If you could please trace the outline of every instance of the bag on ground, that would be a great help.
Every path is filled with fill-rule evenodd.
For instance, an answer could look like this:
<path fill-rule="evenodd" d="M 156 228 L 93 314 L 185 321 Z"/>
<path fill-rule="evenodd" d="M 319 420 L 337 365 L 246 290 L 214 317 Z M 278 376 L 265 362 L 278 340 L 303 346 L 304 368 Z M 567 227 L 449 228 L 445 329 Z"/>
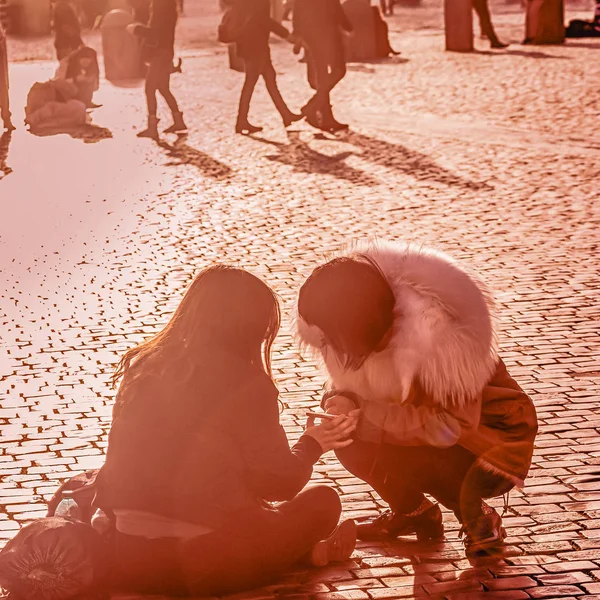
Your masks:
<path fill-rule="evenodd" d="M 107 598 L 109 563 L 108 547 L 101 537 L 90 525 L 59 517 L 52 517 L 38 520 L 23 527 L 0 553 L 0 587 L 9 592 L 9 600 L 68 600 L 83 597 L 87 600 Z"/>

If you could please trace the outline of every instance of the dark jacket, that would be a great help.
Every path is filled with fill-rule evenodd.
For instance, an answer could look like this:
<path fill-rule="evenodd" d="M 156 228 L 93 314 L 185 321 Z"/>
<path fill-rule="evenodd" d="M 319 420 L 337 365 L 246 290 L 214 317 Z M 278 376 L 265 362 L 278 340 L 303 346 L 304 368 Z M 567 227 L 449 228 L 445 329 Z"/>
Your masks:
<path fill-rule="evenodd" d="M 157 53 L 174 55 L 175 31 L 178 16 L 176 0 L 153 0 L 150 11 L 150 19 L 148 25 L 140 25 L 135 28 L 135 34 L 143 38 L 150 48 L 156 49 Z"/>
<path fill-rule="evenodd" d="M 309 481 L 313 466 L 322 453 L 319 444 L 306 435 L 290 450 L 286 435 L 279 422 L 278 392 L 270 378 L 258 367 L 249 365 L 230 355 L 214 353 L 204 358 L 186 389 L 169 386 L 154 376 L 134 392 L 123 391 L 130 396 L 120 409 L 116 405 L 105 464 L 101 472 L 96 505 L 106 510 L 123 509 L 140 510 L 183 521 L 218 528 L 231 523 L 234 518 L 246 518 L 254 512 L 264 510 L 265 502 L 292 499 Z"/>
<path fill-rule="evenodd" d="M 341 30 L 351 32 L 353 28 L 344 11 L 339 0 L 296 0 L 294 7 L 293 20 L 293 33 L 303 39 L 309 44 L 324 44 L 332 37 L 339 36 Z"/>
<path fill-rule="evenodd" d="M 247 19 L 243 34 L 237 43 L 237 54 L 242 58 L 249 60 L 258 60 L 270 57 L 269 43 L 269 39 L 271 32 L 284 39 L 289 36 L 289 31 L 283 26 L 271 18 L 270 13 L 270 4 L 269 0 L 243 0 L 238 9 L 246 14 Z"/>

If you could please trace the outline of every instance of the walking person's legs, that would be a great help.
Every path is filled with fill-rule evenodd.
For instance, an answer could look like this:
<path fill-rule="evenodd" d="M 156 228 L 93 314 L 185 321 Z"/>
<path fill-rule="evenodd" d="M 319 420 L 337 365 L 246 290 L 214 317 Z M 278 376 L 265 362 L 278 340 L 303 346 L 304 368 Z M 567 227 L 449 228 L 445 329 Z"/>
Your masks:
<path fill-rule="evenodd" d="M 283 123 L 286 128 L 294 122 L 300 120 L 303 116 L 294 113 L 289 109 L 283 98 L 277 85 L 276 77 L 276 73 L 271 61 L 270 58 L 264 64 L 262 70 L 262 75 L 268 92 L 276 108 L 282 117 Z"/>
<path fill-rule="evenodd" d="M 0 117 L 6 130 L 11 131 L 15 129 L 14 125 L 12 124 L 9 103 L 9 85 L 8 62 L 6 42 L 5 38 L 2 32 L 0 30 Z"/>
<path fill-rule="evenodd" d="M 262 131 L 262 127 L 253 126 L 248 122 L 248 117 L 251 99 L 257 82 L 261 73 L 261 65 L 260 61 L 245 59 L 245 78 L 240 97 L 238 113 L 236 124 L 236 133 L 253 133 Z"/>
<path fill-rule="evenodd" d="M 168 55 L 161 65 L 161 73 L 160 80 L 158 84 L 158 91 L 164 98 L 173 116 L 173 124 L 165 130 L 165 133 L 174 133 L 186 131 L 187 127 L 183 119 L 183 114 L 180 110 L 177 101 L 170 88 L 170 81 L 172 69 L 172 58 Z"/>
<path fill-rule="evenodd" d="M 316 92 L 301 109 L 301 113 L 312 126 L 318 128 L 323 128 L 323 107 L 329 106 L 329 64 L 327 59 L 327 55 L 322 45 L 313 44 L 306 47 L 307 67 L 307 77 L 309 84 Z"/>
<path fill-rule="evenodd" d="M 138 132 L 137 137 L 157 140 L 159 136 L 158 133 L 157 102 L 156 94 L 160 83 L 161 75 L 160 66 L 157 61 L 152 61 L 148 68 L 145 84 L 145 92 L 148 115 L 147 129 Z"/>
<path fill-rule="evenodd" d="M 488 3 L 488 0 L 473 0 L 472 5 L 478 16 L 480 22 L 480 26 L 482 34 L 489 39 L 492 48 L 496 48 L 499 49 L 507 47 L 509 45 L 500 41 L 495 31 L 491 20 L 491 16 Z"/>
<path fill-rule="evenodd" d="M 328 89 L 327 98 L 323 98 L 322 108 L 325 126 L 332 131 L 340 131 L 348 128 L 348 124 L 337 122 L 333 114 L 330 97 L 331 92 L 335 87 L 345 76 L 347 71 L 344 44 L 341 36 L 338 32 L 334 41 L 330 48 L 329 67 L 327 86 Z"/>

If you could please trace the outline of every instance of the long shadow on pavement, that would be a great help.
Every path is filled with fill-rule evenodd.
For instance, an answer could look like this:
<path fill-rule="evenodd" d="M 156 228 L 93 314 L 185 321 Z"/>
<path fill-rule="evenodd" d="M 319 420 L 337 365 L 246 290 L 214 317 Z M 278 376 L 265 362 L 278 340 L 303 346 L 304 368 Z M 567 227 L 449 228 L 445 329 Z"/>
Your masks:
<path fill-rule="evenodd" d="M 47 128 L 30 130 L 30 133 L 38 137 L 46 137 L 63 134 L 67 134 L 73 138 L 81 140 L 85 143 L 95 143 L 106 139 L 110 139 L 113 137 L 112 133 L 109 129 L 92 124 L 77 127 L 63 128 Z"/>
<path fill-rule="evenodd" d="M 233 169 L 228 165 L 221 162 L 207 154 L 187 144 L 187 134 L 179 134 L 176 140 L 172 145 L 163 140 L 158 141 L 158 145 L 162 148 L 166 150 L 168 156 L 172 159 L 166 166 L 173 166 L 186 164 L 194 166 L 205 175 L 217 179 L 226 179 L 234 175 Z"/>
<path fill-rule="evenodd" d="M 274 146 L 278 150 L 278 154 L 268 155 L 266 159 L 293 167 L 296 172 L 304 173 L 325 174 L 348 181 L 353 184 L 369 186 L 378 185 L 379 181 L 361 170 L 348 165 L 344 162 L 349 156 L 353 156 L 354 152 L 340 152 L 332 156 L 321 153 L 313 149 L 305 142 L 301 140 L 299 132 L 288 132 L 288 143 L 277 142 L 253 135 L 252 139 Z"/>
<path fill-rule="evenodd" d="M 526 58 L 539 59 L 548 59 L 571 60 L 571 57 L 558 55 L 552 55 L 537 51 L 513 50 L 497 51 L 499 50 L 476 50 L 475 53 L 478 54 L 492 56 L 521 56 Z"/>
<path fill-rule="evenodd" d="M 428 156 L 419 152 L 409 149 L 402 145 L 375 138 L 353 131 L 348 131 L 344 134 L 340 135 L 340 139 L 356 146 L 362 150 L 361 158 L 404 173 L 417 179 L 427 181 L 434 180 L 445 185 L 459 187 L 464 189 L 476 191 L 491 190 L 491 186 L 487 183 L 469 181 L 438 165 Z"/>

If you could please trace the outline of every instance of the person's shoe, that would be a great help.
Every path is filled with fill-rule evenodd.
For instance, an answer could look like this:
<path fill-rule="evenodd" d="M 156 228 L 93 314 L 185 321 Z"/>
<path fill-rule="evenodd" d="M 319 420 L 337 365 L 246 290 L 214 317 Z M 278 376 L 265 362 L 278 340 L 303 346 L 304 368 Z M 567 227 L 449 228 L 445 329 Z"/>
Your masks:
<path fill-rule="evenodd" d="M 323 119 L 322 113 L 315 108 L 315 103 L 310 101 L 306 105 L 301 108 L 301 114 L 311 126 L 318 129 L 322 129 L 322 125 Z"/>
<path fill-rule="evenodd" d="M 510 45 L 507 43 L 502 42 L 498 39 L 494 39 L 490 43 L 491 48 L 496 49 L 504 49 L 508 47 Z"/>
<path fill-rule="evenodd" d="M 5 131 L 10 132 L 14 131 L 16 128 L 10 119 L 6 120 L 8 121 L 4 121 L 4 127 Z"/>
<path fill-rule="evenodd" d="M 182 73 L 182 58 L 178 58 L 178 59 L 177 63 L 174 63 L 172 69 L 171 73 Z"/>
<path fill-rule="evenodd" d="M 438 505 L 425 500 L 417 510 L 407 514 L 398 513 L 391 510 L 385 511 L 375 518 L 368 519 L 357 524 L 357 532 L 359 539 L 366 541 L 392 539 L 404 535 L 416 534 L 418 541 L 439 540 L 443 538 L 444 530 L 441 511 Z"/>
<path fill-rule="evenodd" d="M 357 527 L 355 521 L 351 519 L 342 522 L 328 538 L 316 544 L 309 555 L 309 562 L 312 566 L 319 567 L 325 566 L 331 562 L 340 562 L 349 559 L 355 549 L 357 536 Z"/>
<path fill-rule="evenodd" d="M 465 540 L 463 540 L 467 557 L 474 557 L 484 555 L 494 551 L 503 545 L 503 541 L 506 536 L 506 532 L 502 524 L 502 519 L 494 509 L 482 502 L 482 506 L 483 514 L 474 520 L 463 524 L 459 534 Z"/>
<path fill-rule="evenodd" d="M 179 113 L 174 113 L 173 118 L 174 118 L 174 122 L 171 126 L 164 130 L 164 133 L 176 133 L 186 131 L 188 129 L 184 121 L 182 112 L 177 112 Z"/>
<path fill-rule="evenodd" d="M 292 112 L 289 112 L 283 119 L 283 124 L 285 128 L 287 128 L 294 123 L 304 118 L 305 117 L 301 114 L 297 114 Z"/>
<path fill-rule="evenodd" d="M 349 129 L 349 125 L 344 123 L 339 122 L 335 119 L 332 119 L 326 126 L 328 131 L 330 131 L 334 133 L 337 132 L 347 130 Z"/>
<path fill-rule="evenodd" d="M 96 109 L 102 107 L 102 104 L 98 104 L 93 102 L 89 102 L 86 106 L 86 108 L 91 109 Z"/>
<path fill-rule="evenodd" d="M 137 133 L 137 138 L 147 138 L 155 140 L 159 140 L 158 128 L 157 130 L 159 120 L 157 117 L 150 116 L 148 119 L 148 124 L 146 129 Z"/>
<path fill-rule="evenodd" d="M 263 128 L 259 126 L 255 126 L 246 121 L 247 122 L 237 122 L 235 129 L 236 133 L 241 134 L 245 134 L 247 135 L 257 133 L 263 131 Z"/>

